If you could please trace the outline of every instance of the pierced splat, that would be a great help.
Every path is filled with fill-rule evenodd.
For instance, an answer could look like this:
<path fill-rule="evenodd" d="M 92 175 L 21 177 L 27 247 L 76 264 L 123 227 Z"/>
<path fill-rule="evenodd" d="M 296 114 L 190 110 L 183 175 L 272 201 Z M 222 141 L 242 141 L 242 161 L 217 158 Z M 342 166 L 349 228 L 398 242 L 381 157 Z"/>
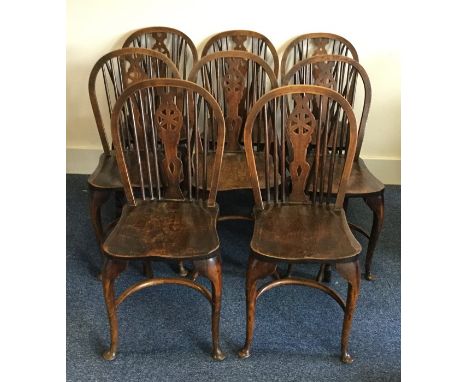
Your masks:
<path fill-rule="evenodd" d="M 247 51 L 247 50 L 244 44 L 247 39 L 247 36 L 243 36 L 237 35 L 235 36 L 233 36 L 232 39 L 233 43 L 235 44 L 233 49 L 236 50 Z"/>
<path fill-rule="evenodd" d="M 151 49 L 159 52 L 169 57 L 170 57 L 170 53 L 165 43 L 165 41 L 167 37 L 167 33 L 163 32 L 154 32 L 156 33 L 152 33 L 152 36 L 155 40 L 155 42 Z"/>
<path fill-rule="evenodd" d="M 124 61 L 128 63 L 128 68 L 123 72 L 123 79 L 124 89 L 131 85 L 135 83 L 143 80 L 148 79 L 148 77 L 145 72 L 143 65 L 142 58 L 141 56 L 125 56 Z M 124 67 L 127 67 L 127 65 L 123 62 Z"/>
<path fill-rule="evenodd" d="M 237 151 L 241 150 L 241 146 L 239 144 L 239 136 L 242 124 L 242 119 L 239 115 L 239 106 L 245 92 L 245 72 L 247 67 L 245 60 L 237 58 L 229 58 L 226 60 L 228 68 L 223 81 L 223 87 L 225 94 L 227 113 L 225 120 L 226 126 L 226 151 Z"/>
<path fill-rule="evenodd" d="M 316 130 L 317 124 L 312 112 L 309 107 L 310 96 L 302 96 L 296 93 L 293 97 L 295 102 L 295 106 L 292 112 L 287 119 L 286 124 L 287 137 L 291 144 L 292 148 L 292 160 L 290 164 L 290 169 L 292 185 L 292 190 L 288 199 L 292 202 L 308 202 L 309 200 L 304 191 L 306 186 L 306 182 L 310 171 L 310 166 L 306 159 L 308 146 L 312 140 L 312 137 Z"/>
<path fill-rule="evenodd" d="M 313 56 L 320 55 L 327 55 L 328 53 L 326 49 L 326 45 L 330 42 L 329 41 L 328 39 L 320 38 L 322 39 L 318 39 L 315 41 L 315 45 L 316 47 L 314 51 Z"/>
<path fill-rule="evenodd" d="M 333 75 L 334 63 L 332 62 L 319 62 L 313 65 L 313 76 L 315 79 L 315 85 L 323 86 L 328 88 L 335 89 L 336 85 L 336 80 Z"/>
<path fill-rule="evenodd" d="M 158 134 L 164 146 L 165 157 L 162 161 L 162 170 L 164 182 L 167 187 L 165 197 L 169 199 L 179 199 L 184 197 L 180 188 L 180 182 L 182 175 L 182 162 L 179 157 L 177 148 L 179 143 L 181 130 L 183 122 L 183 117 L 181 112 L 177 107 L 174 101 L 175 94 L 171 93 L 162 94 L 162 100 L 160 106 L 156 109 L 155 117 L 158 124 Z"/>

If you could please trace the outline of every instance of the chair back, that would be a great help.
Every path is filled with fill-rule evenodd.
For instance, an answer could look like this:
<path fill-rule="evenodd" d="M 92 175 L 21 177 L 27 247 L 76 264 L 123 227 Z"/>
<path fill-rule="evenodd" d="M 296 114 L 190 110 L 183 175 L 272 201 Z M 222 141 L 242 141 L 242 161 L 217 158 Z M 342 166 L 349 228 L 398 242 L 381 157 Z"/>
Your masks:
<path fill-rule="evenodd" d="M 214 206 L 216 197 L 219 174 L 224 147 L 225 131 L 224 119 L 220 108 L 215 99 L 204 89 L 193 83 L 183 80 L 166 78 L 141 81 L 127 88 L 119 98 L 112 112 L 111 125 L 112 136 L 115 146 L 117 162 L 127 200 L 130 205 L 136 205 L 139 200 L 164 200 L 204 201 L 210 206 Z M 215 129 L 217 140 L 208 146 L 207 133 Z M 127 131 L 133 131 L 134 140 L 131 147 L 126 146 L 126 135 Z M 212 152 L 215 159 L 209 164 L 206 157 Z M 181 136 L 184 131 L 187 138 L 184 144 L 180 144 Z M 201 147 L 195 142 L 204 141 Z M 208 173 L 212 174 L 208 185 Z"/>
<path fill-rule="evenodd" d="M 160 53 L 140 48 L 125 48 L 113 51 L 105 55 L 98 60 L 91 71 L 88 84 L 89 96 L 97 127 L 103 148 L 105 153 L 109 154 L 111 150 L 111 146 L 107 138 L 110 133 L 110 116 L 117 99 L 127 87 L 139 81 L 151 78 L 166 77 L 180 78 L 179 72 L 171 60 Z M 128 136 L 132 136 L 129 132 Z"/>
<path fill-rule="evenodd" d="M 310 58 L 301 61 L 292 67 L 282 79 L 282 85 L 294 85 L 299 84 L 323 86 L 333 89 L 342 95 L 353 107 L 354 112 L 358 122 L 358 139 L 355 160 L 359 158 L 371 102 L 372 92 L 370 81 L 367 73 L 360 63 L 348 57 L 336 55 L 321 55 Z M 338 141 L 338 147 L 344 147 L 346 135 L 346 131 L 340 131 Z M 357 89 L 359 97 L 355 97 Z"/>
<path fill-rule="evenodd" d="M 193 66 L 198 60 L 198 54 L 195 46 L 192 40 L 184 33 L 179 30 L 173 28 L 156 26 L 158 27 L 149 27 L 136 30 L 125 40 L 123 47 L 137 47 L 149 49 L 159 52 L 167 56 L 174 62 L 180 73 L 183 79 L 187 79 L 188 74 Z"/>
<path fill-rule="evenodd" d="M 248 30 L 231 30 L 218 33 L 213 36 L 207 41 L 202 50 L 201 57 L 203 57 L 211 53 L 222 51 L 236 50 L 249 52 L 258 56 L 264 60 L 269 64 L 276 76 L 278 76 L 279 64 L 278 54 L 274 46 L 266 36 L 257 32 Z"/>
<path fill-rule="evenodd" d="M 257 100 L 268 91 L 277 87 L 277 80 L 272 70 L 266 62 L 256 55 L 242 51 L 224 51 L 210 54 L 201 58 L 190 74 L 189 79 L 209 91 L 219 103 L 226 121 L 226 151 L 242 151 L 243 140 L 243 130 L 248 111 Z M 265 142 L 257 130 L 254 138 L 256 143 Z M 210 139 L 215 139 L 214 135 L 210 135 Z"/>
<path fill-rule="evenodd" d="M 281 61 L 281 79 L 296 64 L 302 60 L 313 56 L 330 54 L 348 56 L 359 62 L 359 60 L 357 52 L 353 45 L 348 40 L 341 36 L 330 33 L 308 33 L 299 36 L 292 40 L 286 47 L 283 53 Z"/>
<path fill-rule="evenodd" d="M 350 104 L 338 93 L 333 90 L 319 86 L 301 85 L 291 85 L 272 90 L 261 98 L 253 107 L 247 118 L 244 134 L 245 148 L 256 208 L 264 209 L 264 202 L 269 203 L 308 203 L 317 205 L 332 204 L 338 208 L 342 207 L 348 180 L 356 148 L 357 136 L 356 120 Z M 273 166 L 265 159 L 264 178 L 267 182 L 263 197 L 259 185 L 259 178 L 254 157 L 252 133 L 255 124 L 268 136 L 272 130 L 272 145 L 265 145 L 265 157 L 273 156 Z M 346 151 L 336 150 L 338 130 L 334 125 L 343 121 L 347 126 L 347 142 Z M 319 99 L 320 111 L 317 119 L 313 113 L 315 96 Z M 338 192 L 334 194 L 332 190 L 333 181 L 336 176 L 340 177 Z M 344 164 L 338 172 L 335 165 L 340 158 Z M 273 176 L 273 184 L 269 181 Z"/>

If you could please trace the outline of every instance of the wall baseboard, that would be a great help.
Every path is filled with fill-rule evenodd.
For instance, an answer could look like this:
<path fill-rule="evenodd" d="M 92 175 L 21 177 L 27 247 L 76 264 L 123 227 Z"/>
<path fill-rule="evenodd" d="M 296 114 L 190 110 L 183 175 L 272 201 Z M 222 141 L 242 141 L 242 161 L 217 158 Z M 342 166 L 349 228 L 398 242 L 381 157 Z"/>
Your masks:
<path fill-rule="evenodd" d="M 78 148 L 67 148 L 66 157 L 66 170 L 68 174 L 89 174 L 93 172 L 98 162 L 99 157 L 102 153 L 102 149 Z M 401 184 L 401 158 L 385 157 L 372 157 L 362 156 L 370 171 L 385 184 Z"/>

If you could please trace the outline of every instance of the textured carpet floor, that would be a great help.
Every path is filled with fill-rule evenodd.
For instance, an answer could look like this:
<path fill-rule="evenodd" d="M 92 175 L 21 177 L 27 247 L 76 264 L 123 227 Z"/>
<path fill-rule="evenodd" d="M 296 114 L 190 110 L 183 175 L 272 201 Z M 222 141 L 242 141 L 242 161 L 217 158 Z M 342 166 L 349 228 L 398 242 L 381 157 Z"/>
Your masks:
<path fill-rule="evenodd" d="M 221 346 L 227 357 L 222 363 L 211 360 L 210 306 L 202 296 L 188 288 L 177 286 L 160 286 L 143 290 L 130 297 L 119 308 L 120 343 L 117 358 L 111 362 L 103 361 L 101 354 L 109 344 L 109 331 L 101 284 L 96 278 L 100 263 L 100 256 L 88 215 L 86 175 L 67 175 L 67 381 L 74 381 L 365 381 L 400 381 L 400 186 L 388 186 L 385 195 L 385 223 L 374 257 L 373 273 L 378 277 L 373 283 L 362 279 L 361 290 L 350 339 L 350 351 L 354 358 L 354 364 L 345 365 L 340 362 L 340 336 L 343 314 L 341 309 L 332 298 L 317 290 L 303 287 L 282 287 L 268 292 L 260 298 L 257 305 L 256 328 L 251 358 L 240 360 L 235 354 L 244 344 L 245 321 L 244 279 L 253 224 L 245 221 L 225 221 L 218 224 L 223 262 L 223 302 L 221 320 Z M 218 199 L 223 213 L 249 211 L 252 204 L 250 192 L 220 194 Z M 349 207 L 348 219 L 370 228 L 372 213 L 361 200 L 351 200 Z M 117 281 L 117 292 L 142 278 L 140 264 L 128 268 Z M 156 262 L 153 266 L 155 275 L 173 275 L 175 266 Z M 295 267 L 295 274 L 308 277 L 315 275 L 317 267 L 300 265 Z M 346 291 L 345 283 L 334 271 L 331 285 L 342 293 Z M 106 216 L 112 216 L 113 203 L 107 203 Z M 365 252 L 367 242 L 358 236 Z M 225 206 L 241 206 L 230 210 Z"/>

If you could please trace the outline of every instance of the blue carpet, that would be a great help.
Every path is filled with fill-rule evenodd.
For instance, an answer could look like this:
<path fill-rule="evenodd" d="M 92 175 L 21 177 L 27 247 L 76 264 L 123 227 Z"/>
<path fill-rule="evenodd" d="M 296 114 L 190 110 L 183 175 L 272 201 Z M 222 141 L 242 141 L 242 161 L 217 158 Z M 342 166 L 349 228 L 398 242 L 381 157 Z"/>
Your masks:
<path fill-rule="evenodd" d="M 373 273 L 378 277 L 373 283 L 362 279 L 361 290 L 350 339 L 350 351 L 354 359 L 354 364 L 345 365 L 340 362 L 340 337 L 343 314 L 341 309 L 335 301 L 320 291 L 303 287 L 285 287 L 272 290 L 261 297 L 257 305 L 256 328 L 251 357 L 243 361 L 235 355 L 244 343 L 245 325 L 244 278 L 253 224 L 245 221 L 225 221 L 218 224 L 223 262 L 223 301 L 221 321 L 221 346 L 227 357 L 222 363 L 211 360 L 210 304 L 198 293 L 188 288 L 177 286 L 163 286 L 145 289 L 130 297 L 119 308 L 120 343 L 117 358 L 111 362 L 103 361 L 101 354 L 109 344 L 109 331 L 101 284 L 96 278 L 100 263 L 100 256 L 88 215 L 86 175 L 67 175 L 67 381 L 74 381 L 375 381 L 400 381 L 400 186 L 387 186 L 385 197 L 386 206 L 384 227 L 374 257 Z M 218 194 L 222 213 L 236 212 L 228 206 L 240 206 L 235 210 L 242 214 L 249 211 L 253 201 L 250 192 Z M 371 212 L 361 200 L 350 200 L 348 218 L 368 228 L 371 224 Z M 142 278 L 140 263 L 127 268 L 117 282 L 117 293 Z M 153 267 L 155 275 L 174 275 L 175 264 L 155 263 Z M 312 265 L 297 265 L 294 274 L 311 277 L 318 269 Z M 342 293 L 346 291 L 345 283 L 334 271 L 331 285 Z M 113 204 L 109 202 L 105 212 L 108 218 L 113 215 Z M 359 237 L 365 251 L 367 242 Z"/>

